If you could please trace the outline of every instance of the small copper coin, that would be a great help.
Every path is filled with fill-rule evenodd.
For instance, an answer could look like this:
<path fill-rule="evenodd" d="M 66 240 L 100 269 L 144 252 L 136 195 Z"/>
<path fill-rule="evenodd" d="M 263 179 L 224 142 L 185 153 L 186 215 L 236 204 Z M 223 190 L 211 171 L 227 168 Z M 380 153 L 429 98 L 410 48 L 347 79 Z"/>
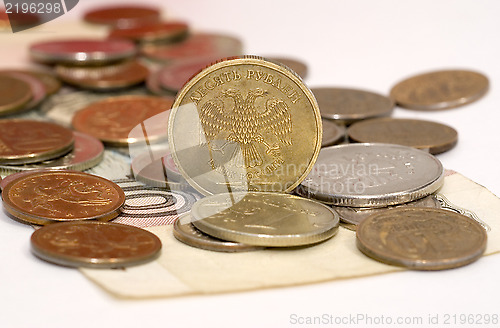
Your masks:
<path fill-rule="evenodd" d="M 27 120 L 0 120 L 0 164 L 19 164 L 34 163 L 59 157 L 67 153 L 73 149 L 74 139 L 72 131 L 57 124 L 46 122 Z"/>
<path fill-rule="evenodd" d="M 40 79 L 30 74 L 19 71 L 0 71 L 2 73 L 4 73 L 10 76 L 21 80 L 25 82 L 30 86 L 32 97 L 30 101 L 20 108 L 21 111 L 33 109 L 40 105 L 45 98 L 46 98 L 47 94 L 45 86 Z"/>
<path fill-rule="evenodd" d="M 31 100 L 32 96 L 32 92 L 29 84 L 22 80 L 18 78 L 9 75 L 5 74 L 0 74 L 0 115 L 4 115 L 9 114 L 18 110 L 22 108 Z"/>
<path fill-rule="evenodd" d="M 32 70 L 4 70 L 1 72 L 11 73 L 9 72 L 19 73 L 31 76 L 37 79 L 42 83 L 45 88 L 45 92 L 50 95 L 55 94 L 61 87 L 61 83 L 54 75 L 50 73 Z"/>
<path fill-rule="evenodd" d="M 139 142 L 151 142 L 166 138 L 167 132 L 165 127 L 168 122 L 168 114 L 173 102 L 172 98 L 169 99 L 145 96 L 123 96 L 119 97 L 114 97 L 94 103 L 77 112 L 72 119 L 72 124 L 75 130 L 89 134 L 99 139 L 108 146 L 125 146 Z M 134 134 L 133 129 L 139 127 L 138 135 Z M 148 119 L 154 117 L 154 119 Z"/>
<path fill-rule="evenodd" d="M 100 64 L 105 64 L 131 58 L 136 54 L 136 46 L 132 41 L 122 39 L 104 40 L 78 39 L 76 40 L 65 40 L 38 42 L 30 46 L 29 50 L 31 55 L 34 60 L 42 63 L 51 64 L 55 63 L 72 65 L 79 64 L 91 65 Z"/>
<path fill-rule="evenodd" d="M 428 111 L 448 109 L 464 105 L 479 99 L 486 93 L 489 87 L 489 82 L 487 77 L 480 73 L 466 70 L 444 70 L 426 73 L 411 77 L 400 82 L 393 87 L 390 94 L 399 106 L 410 109 Z"/>
<path fill-rule="evenodd" d="M 178 43 L 161 46 L 153 45 L 144 47 L 141 49 L 141 53 L 148 58 L 160 61 L 167 61 L 185 59 L 199 57 L 216 57 L 220 58 L 240 55 L 243 51 L 242 42 L 238 39 L 231 36 L 215 34 L 203 34 L 193 34 L 183 41 Z"/>
<path fill-rule="evenodd" d="M 429 121 L 410 119 L 379 118 L 358 122 L 350 126 L 347 132 L 349 138 L 353 141 L 357 142 L 386 143 L 399 144 L 424 150 L 428 150 L 431 154 L 436 154 L 444 152 L 452 148 L 456 145 L 458 138 L 458 134 L 456 130 L 446 125 Z"/>
<path fill-rule="evenodd" d="M 307 78 L 308 69 L 307 64 L 297 59 L 281 57 L 265 57 L 268 59 L 272 61 L 274 61 L 286 66 L 296 73 L 303 79 Z"/>
<path fill-rule="evenodd" d="M 136 42 L 142 43 L 155 42 L 170 43 L 179 41 L 186 37 L 188 34 L 189 29 L 187 24 L 183 22 L 164 22 L 153 24 L 141 25 L 125 29 L 115 29 L 110 32 L 109 37 L 112 38 L 121 38 L 130 39 Z"/>
<path fill-rule="evenodd" d="M 479 223 L 463 215 L 446 210 L 429 208 L 399 208 L 372 215 L 361 222 L 357 229 L 357 246 L 364 254 L 376 260 L 389 264 L 401 266 L 416 270 L 438 270 L 456 268 L 470 263 L 478 259 L 485 251 L 487 239 L 487 233 Z"/>
<path fill-rule="evenodd" d="M 322 119 L 323 132 L 322 139 L 322 143 L 321 147 L 325 147 L 337 144 L 343 141 L 345 137 L 345 128 L 325 119 Z"/>
<path fill-rule="evenodd" d="M 129 28 L 134 26 L 155 23 L 160 20 L 160 10 L 154 7 L 142 6 L 108 6 L 89 11 L 84 16 L 84 20 L 90 23 L 105 25 L 110 25 L 119 28 Z"/>
<path fill-rule="evenodd" d="M 0 190 L 2 190 L 6 188 L 8 184 L 19 178 L 35 172 L 42 171 L 46 171 L 49 169 L 36 169 L 38 170 L 26 171 L 22 171 L 15 173 L 10 174 L 6 176 L 3 180 L 0 181 Z"/>
<path fill-rule="evenodd" d="M 148 77 L 149 71 L 145 66 L 135 61 L 128 62 L 111 65 L 92 67 L 66 66 L 60 65 L 56 66 L 55 71 L 58 77 L 63 81 L 69 84 L 88 89 L 99 90 L 110 90 L 130 87 L 143 82 Z"/>
<path fill-rule="evenodd" d="M 173 234 L 176 239 L 190 246 L 211 251 L 226 252 L 239 252 L 252 251 L 264 249 L 264 247 L 260 246 L 248 245 L 240 243 L 222 240 L 206 234 L 197 229 L 192 223 L 193 218 L 190 214 L 186 214 L 177 219 L 174 224 Z"/>
<path fill-rule="evenodd" d="M 350 124 L 357 121 L 376 117 L 387 116 L 391 114 L 394 107 L 393 101 L 387 97 L 379 94 L 367 91 L 354 89 L 338 88 L 325 87 L 323 88 L 312 88 L 311 90 L 315 96 L 319 106 L 322 117 L 328 119 L 334 120 L 338 123 L 345 124 Z"/>
<path fill-rule="evenodd" d="M 65 266 L 76 267 L 107 268 L 117 268 L 142 264 L 153 260 L 159 256 L 162 244 L 159 238 L 150 232 L 136 227 L 116 223 L 94 222 L 72 222 L 70 223 L 60 223 L 48 225 L 37 230 L 31 235 L 31 250 L 38 257 L 46 261 Z"/>
<path fill-rule="evenodd" d="M 75 221 L 95 219 L 103 221 L 108 221 L 118 216 L 125 201 L 125 195 L 122 189 L 114 183 L 101 177 L 81 172 L 60 170 L 46 170 L 31 173 L 16 179 L 7 185 L 2 191 L 3 207 L 15 218 L 25 222 L 43 225 L 59 221 Z"/>

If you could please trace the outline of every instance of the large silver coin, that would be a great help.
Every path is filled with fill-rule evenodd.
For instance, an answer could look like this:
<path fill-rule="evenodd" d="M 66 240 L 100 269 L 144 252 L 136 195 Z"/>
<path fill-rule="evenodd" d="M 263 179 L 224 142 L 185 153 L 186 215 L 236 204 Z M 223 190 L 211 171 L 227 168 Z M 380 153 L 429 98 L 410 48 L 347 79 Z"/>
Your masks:
<path fill-rule="evenodd" d="M 324 203 L 340 206 L 359 207 L 380 207 L 405 203 L 424 197 L 434 192 L 444 183 L 444 173 L 442 163 L 432 155 L 423 151 L 400 145 L 368 143 L 366 144 L 351 144 L 328 147 L 322 149 L 313 169 L 296 191 L 303 196 L 316 199 Z"/>
<path fill-rule="evenodd" d="M 195 202 L 191 211 L 194 226 L 203 232 L 217 238 L 253 245 L 276 247 L 288 247 L 314 244 L 332 237 L 338 231 L 339 221 L 339 215 L 328 207 L 318 202 L 291 195 L 267 192 L 238 192 L 212 195 Z"/>

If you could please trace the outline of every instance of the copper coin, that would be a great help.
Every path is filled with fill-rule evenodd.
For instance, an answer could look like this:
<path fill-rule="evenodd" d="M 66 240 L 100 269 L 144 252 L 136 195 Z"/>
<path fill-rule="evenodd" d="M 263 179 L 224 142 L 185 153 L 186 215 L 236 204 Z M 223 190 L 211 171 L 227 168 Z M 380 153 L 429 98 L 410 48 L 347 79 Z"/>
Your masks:
<path fill-rule="evenodd" d="M 174 237 L 178 240 L 190 246 L 211 251 L 226 252 L 239 252 L 252 251 L 264 249 L 264 247 L 260 246 L 248 245 L 236 242 L 227 241 L 216 238 L 206 234 L 197 229 L 192 223 L 193 218 L 189 213 L 178 218 L 175 222 L 173 228 Z"/>
<path fill-rule="evenodd" d="M 25 222 L 43 225 L 59 221 L 74 221 L 96 219 L 103 221 L 108 221 L 118 216 L 125 201 L 125 195 L 122 189 L 114 183 L 101 177 L 81 172 L 62 170 L 45 170 L 31 173 L 17 179 L 8 184 L 2 191 L 3 207 L 15 218 Z"/>
<path fill-rule="evenodd" d="M 458 134 L 456 130 L 446 125 L 429 121 L 410 119 L 379 118 L 358 122 L 350 126 L 347 132 L 349 138 L 355 142 L 386 143 L 398 144 L 412 147 L 428 151 L 433 154 L 442 153 L 452 148 L 456 145 L 458 138 Z"/>
<path fill-rule="evenodd" d="M 51 73 L 39 71 L 31 70 L 19 70 L 4 70 L 1 72 L 8 72 L 6 73 L 12 72 L 25 74 L 33 77 L 37 79 L 42 83 L 45 88 L 46 93 L 50 95 L 55 94 L 61 87 L 61 82 Z"/>
<path fill-rule="evenodd" d="M 28 110 L 33 109 L 40 105 L 47 95 L 46 89 L 44 84 L 37 78 L 29 74 L 21 72 L 13 71 L 0 71 L 1 72 L 13 77 L 24 81 L 29 85 L 31 90 L 32 96 L 31 100 L 19 110 Z"/>
<path fill-rule="evenodd" d="M 438 270 L 455 268 L 466 265 L 478 259 L 485 251 L 487 240 L 487 233 L 479 223 L 463 215 L 446 210 L 430 208 L 399 208 L 372 215 L 359 224 L 356 234 L 358 248 L 366 255 L 376 260 L 389 264 L 401 266 L 416 270 Z"/>
<path fill-rule="evenodd" d="M 171 97 L 175 96 L 175 95 L 177 91 L 169 91 L 163 88 L 162 87 L 160 83 L 160 75 L 162 74 L 160 69 L 149 74 L 146 80 L 146 85 L 148 90 L 153 94 L 159 96 Z"/>
<path fill-rule="evenodd" d="M 214 34 L 203 34 L 193 34 L 183 41 L 178 43 L 161 46 L 153 45 L 144 47 L 141 49 L 141 53 L 148 58 L 160 61 L 167 61 L 191 58 L 200 57 L 216 57 L 220 58 L 240 55 L 243 51 L 241 41 L 234 37 L 226 35 Z"/>
<path fill-rule="evenodd" d="M 353 89 L 324 87 L 326 88 L 315 88 L 311 89 L 316 98 L 323 118 L 334 120 L 342 124 L 350 124 L 356 121 L 377 117 L 391 115 L 394 105 L 392 100 L 382 95 L 368 91 Z"/>
<path fill-rule="evenodd" d="M 31 171 L 44 168 L 51 169 L 67 169 L 81 171 L 94 167 L 102 161 L 104 154 L 104 147 L 101 141 L 89 135 L 80 132 L 74 131 L 74 147 L 72 151 L 63 156 L 38 163 L 18 165 L 0 165 L 0 173 L 5 173 L 9 174 L 14 172 L 27 171 Z"/>
<path fill-rule="evenodd" d="M 167 132 L 166 125 L 168 122 L 168 113 L 173 103 L 173 99 L 169 99 L 145 96 L 124 96 L 120 97 L 114 97 L 94 103 L 77 112 L 72 119 L 72 124 L 75 130 L 89 134 L 99 139 L 107 145 L 114 146 L 125 146 L 140 142 L 151 142 L 160 140 L 166 137 Z"/>
<path fill-rule="evenodd" d="M 38 257 L 46 261 L 65 266 L 76 267 L 107 268 L 117 268 L 142 264 L 153 260 L 159 256 L 162 244 L 159 238 L 150 232 L 136 227 L 115 223 L 93 222 L 72 222 L 70 223 L 59 223 L 46 226 L 35 231 L 31 237 L 31 250 Z"/>
<path fill-rule="evenodd" d="M 57 124 L 46 122 L 27 120 L 0 120 L 0 164 L 20 164 L 40 162 L 46 160 L 62 156 L 73 149 L 74 140 L 72 131 Z"/>
<path fill-rule="evenodd" d="M 80 39 L 64 40 L 38 42 L 31 45 L 29 49 L 31 57 L 36 61 L 48 64 L 55 64 L 53 63 L 74 65 L 75 64 L 105 64 L 131 58 L 136 54 L 136 46 L 132 41 L 120 39 L 106 40 Z"/>
<path fill-rule="evenodd" d="M 0 74 L 0 115 L 4 115 L 9 114 L 18 110 L 22 108 L 31 100 L 32 96 L 32 92 L 29 84 L 22 80 L 8 75 L 4 73 L 5 74 Z"/>
<path fill-rule="evenodd" d="M 322 119 L 323 132 L 322 139 L 322 143 L 321 147 L 325 147 L 337 144 L 343 141 L 345 137 L 345 128 L 325 119 Z"/>
<path fill-rule="evenodd" d="M 125 29 L 115 29 L 110 32 L 109 37 L 112 38 L 121 38 L 130 39 L 136 42 L 140 42 L 144 43 L 153 42 L 171 43 L 181 40 L 187 36 L 189 29 L 187 24 L 183 22 L 164 22 L 162 23 L 157 23 L 153 24 L 141 25 Z"/>
<path fill-rule="evenodd" d="M 489 82 L 486 76 L 480 73 L 466 70 L 445 70 L 426 73 L 411 77 L 400 82 L 393 87 L 390 94 L 399 106 L 411 109 L 427 111 L 440 110 L 461 106 L 472 102 L 482 97 L 487 91 L 489 87 Z"/>
<path fill-rule="evenodd" d="M 9 184 L 15 180 L 22 177 L 35 172 L 42 171 L 47 171 L 50 169 L 35 169 L 37 170 L 27 171 L 22 171 L 14 173 L 9 174 L 1 181 L 0 182 L 0 190 L 4 190 L 8 184 Z"/>
<path fill-rule="evenodd" d="M 137 84 L 144 82 L 150 72 L 145 66 L 135 61 L 130 62 L 120 63 L 112 65 L 93 67 L 65 66 L 61 65 L 56 66 L 55 71 L 58 77 L 63 81 L 69 84 L 88 89 L 99 90 L 110 90 L 130 87 Z"/>
<path fill-rule="evenodd" d="M 307 64 L 297 59 L 282 57 L 265 57 L 268 59 L 272 61 L 274 61 L 286 66 L 296 73 L 303 79 L 307 78 L 308 69 Z"/>
<path fill-rule="evenodd" d="M 90 23 L 114 26 L 120 28 L 127 28 L 139 25 L 149 24 L 158 22 L 160 19 L 160 12 L 158 8 L 145 6 L 109 6 L 99 8 L 86 12 L 84 16 L 84 20 Z"/>

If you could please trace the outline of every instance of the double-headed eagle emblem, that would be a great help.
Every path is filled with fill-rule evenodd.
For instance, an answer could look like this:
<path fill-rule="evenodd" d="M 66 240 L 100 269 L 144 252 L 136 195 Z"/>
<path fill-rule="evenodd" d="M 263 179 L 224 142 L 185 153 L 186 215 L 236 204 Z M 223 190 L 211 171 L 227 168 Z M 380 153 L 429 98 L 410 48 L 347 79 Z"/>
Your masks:
<path fill-rule="evenodd" d="M 282 143 L 292 145 L 291 137 L 292 125 L 288 105 L 280 98 L 270 98 L 265 103 L 265 108 L 256 108 L 255 103 L 257 98 L 266 96 L 268 92 L 259 88 L 248 90 L 245 98 L 238 89 L 230 88 L 221 92 L 221 96 L 208 101 L 200 108 L 200 121 L 208 144 L 211 150 L 221 150 L 225 145 L 218 149 L 212 144 L 214 140 L 220 140 L 223 132 L 225 141 L 238 143 L 244 164 L 248 168 L 259 166 L 263 164 L 263 158 L 257 146 L 262 143 L 266 148 L 266 153 L 272 154 L 281 150 L 278 142 L 270 142 L 264 138 L 264 134 L 272 134 Z M 223 97 L 234 99 L 234 108 L 225 108 Z"/>

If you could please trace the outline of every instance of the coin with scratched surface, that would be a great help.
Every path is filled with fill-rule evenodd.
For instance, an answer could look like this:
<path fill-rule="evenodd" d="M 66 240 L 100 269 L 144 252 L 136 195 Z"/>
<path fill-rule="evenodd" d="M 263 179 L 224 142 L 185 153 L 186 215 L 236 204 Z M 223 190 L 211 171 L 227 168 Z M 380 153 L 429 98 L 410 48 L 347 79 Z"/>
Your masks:
<path fill-rule="evenodd" d="M 410 147 L 388 144 L 377 144 L 352 144 L 332 146 L 322 149 L 312 171 L 296 190 L 298 194 L 307 197 L 314 198 L 322 202 L 333 205 L 355 207 L 381 207 L 409 202 L 421 198 L 434 192 L 443 184 L 444 178 L 443 166 L 439 160 L 429 153 Z"/>
<path fill-rule="evenodd" d="M 487 233 L 480 224 L 469 218 L 460 214 L 445 210 L 428 208 L 402 208 L 390 210 L 370 216 L 359 224 L 356 234 L 358 248 L 366 255 L 378 261 L 417 270 L 439 270 L 455 268 L 468 264 L 478 259 L 485 251 L 487 240 Z"/>
<path fill-rule="evenodd" d="M 166 127 L 168 119 L 168 110 L 172 107 L 173 99 L 144 96 L 122 96 L 109 98 L 92 104 L 75 113 L 72 120 L 73 128 L 78 131 L 89 134 L 99 139 L 107 145 L 114 146 L 125 146 L 143 141 L 151 142 L 166 138 Z M 140 134 L 136 135 L 131 132 L 139 125 Z M 166 115 L 166 119 L 162 118 Z"/>
<path fill-rule="evenodd" d="M 119 5 L 117 6 L 108 6 L 94 9 L 89 11 L 84 14 L 84 20 L 90 23 L 113 26 L 119 28 L 130 28 L 135 26 L 149 24 L 158 22 L 160 19 L 160 11 L 157 7 L 134 5 Z"/>
<path fill-rule="evenodd" d="M 320 88 L 312 88 L 311 90 L 315 96 L 319 105 L 320 111 L 323 118 L 334 120 L 340 124 L 350 124 L 357 121 L 375 117 L 388 116 L 391 114 L 394 107 L 394 102 L 389 98 L 379 94 L 363 90 L 343 88 L 322 87 Z"/>
<path fill-rule="evenodd" d="M 337 232 L 339 224 L 339 215 L 330 208 L 320 203 L 307 199 L 287 194 L 264 192 L 239 192 L 213 195 L 199 200 L 193 206 L 191 211 L 194 226 L 203 232 L 217 238 L 252 245 L 275 247 L 288 247 L 314 244 L 330 238 Z"/>
<path fill-rule="evenodd" d="M 187 36 L 189 29 L 187 24 L 183 22 L 178 22 L 173 21 L 169 22 L 165 22 L 143 25 L 141 25 L 125 29 L 121 28 L 112 30 L 109 35 L 110 38 L 124 38 L 132 40 L 139 43 L 158 42 L 162 42 L 163 44 L 176 42 L 181 40 Z"/>
<path fill-rule="evenodd" d="M 487 77 L 480 73 L 466 70 L 444 70 L 425 73 L 411 77 L 400 82 L 393 87 L 390 94 L 399 106 L 410 109 L 427 111 L 440 110 L 458 107 L 472 102 L 482 97 L 487 91 L 489 87 L 489 82 Z"/>
<path fill-rule="evenodd" d="M 67 153 L 73 149 L 74 139 L 72 131 L 57 124 L 46 122 L 27 120 L 0 120 L 0 164 L 14 164 L 33 163 L 55 158 L 59 157 Z"/>
<path fill-rule="evenodd" d="M 32 92 L 29 84 L 22 80 L 18 78 L 7 75 L 5 73 L 0 75 L 0 115 L 4 115 L 9 114 L 18 110 L 24 107 L 32 98 Z"/>
<path fill-rule="evenodd" d="M 322 119 L 322 125 L 323 129 L 322 142 L 321 146 L 324 147 L 331 146 L 335 144 L 341 143 L 345 138 L 345 128 L 325 119 Z"/>
<path fill-rule="evenodd" d="M 202 249 L 221 252 L 239 252 L 252 251 L 264 249 L 264 247 L 232 242 L 215 238 L 200 231 L 192 223 L 192 218 L 189 213 L 178 218 L 175 222 L 173 228 L 174 237 L 178 240 L 190 246 Z"/>
<path fill-rule="evenodd" d="M 106 268 L 118 268 L 142 264 L 153 260 L 159 256 L 162 244 L 158 237 L 150 232 L 139 228 L 121 224 L 100 222 L 71 222 L 52 224 L 38 229 L 31 235 L 31 249 L 34 255 L 46 261 L 64 266 L 77 267 Z"/>
<path fill-rule="evenodd" d="M 125 195 L 122 189 L 112 182 L 101 177 L 77 171 L 53 170 L 44 170 L 25 175 L 9 183 L 2 191 L 3 207 L 15 218 L 25 222 L 43 225 L 59 221 L 72 221 L 96 219 L 103 221 L 111 220 L 118 215 L 125 201 Z"/>
<path fill-rule="evenodd" d="M 355 123 L 348 128 L 347 132 L 349 139 L 356 142 L 375 143 L 388 143 L 404 145 L 428 151 L 432 154 L 436 154 L 444 152 L 454 147 L 458 140 L 458 134 L 456 130 L 449 126 L 440 123 L 422 120 L 410 119 L 382 118 L 378 118 Z"/>
<path fill-rule="evenodd" d="M 258 57 L 249 56 L 221 61 L 203 70 L 188 82 L 179 93 L 173 106 L 169 121 L 169 145 L 176 165 L 181 173 L 195 189 L 204 194 L 211 194 L 238 190 L 263 191 L 291 191 L 301 182 L 312 168 L 321 147 L 322 133 L 320 113 L 314 97 L 299 77 L 286 68 Z"/>

